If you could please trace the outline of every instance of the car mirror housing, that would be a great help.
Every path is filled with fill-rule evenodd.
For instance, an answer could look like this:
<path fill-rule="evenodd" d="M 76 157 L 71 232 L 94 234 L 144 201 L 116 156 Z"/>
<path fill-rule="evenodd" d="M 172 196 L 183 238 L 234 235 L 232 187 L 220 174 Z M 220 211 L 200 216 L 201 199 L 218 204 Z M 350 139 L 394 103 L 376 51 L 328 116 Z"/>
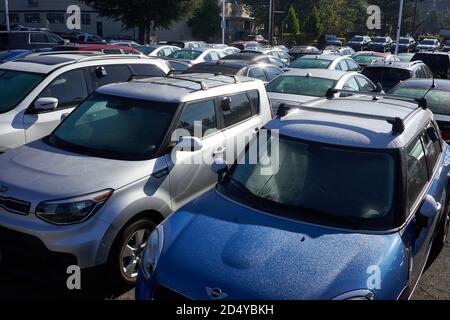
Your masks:
<path fill-rule="evenodd" d="M 52 111 L 56 109 L 58 105 L 59 102 L 57 98 L 49 97 L 43 97 L 36 100 L 36 102 L 34 104 L 34 110 L 39 112 L 40 111 Z"/>
<path fill-rule="evenodd" d="M 428 219 L 431 219 L 435 217 L 441 209 L 441 205 L 430 195 L 426 195 L 426 196 L 420 208 L 420 214 Z"/>
<path fill-rule="evenodd" d="M 189 136 L 184 136 L 183 138 L 182 136 L 176 145 L 178 151 L 188 151 L 192 152 L 197 151 L 202 149 L 202 144 L 201 140 L 197 137 Z"/>
<path fill-rule="evenodd" d="M 218 174 L 218 181 L 221 181 L 228 170 L 228 167 L 225 162 L 224 159 L 220 158 L 214 160 L 211 166 L 212 171 L 217 174 Z"/>

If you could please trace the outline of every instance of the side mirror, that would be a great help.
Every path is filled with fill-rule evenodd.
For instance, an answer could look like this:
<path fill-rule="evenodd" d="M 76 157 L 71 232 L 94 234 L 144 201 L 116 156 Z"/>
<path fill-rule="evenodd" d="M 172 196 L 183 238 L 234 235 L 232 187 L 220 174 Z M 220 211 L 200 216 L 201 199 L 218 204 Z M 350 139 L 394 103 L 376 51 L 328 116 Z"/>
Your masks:
<path fill-rule="evenodd" d="M 36 100 L 36 102 L 34 104 L 34 110 L 37 111 L 52 111 L 56 109 L 58 105 L 58 99 L 51 97 L 43 97 Z"/>
<path fill-rule="evenodd" d="M 218 181 L 221 181 L 228 170 L 228 168 L 225 162 L 222 158 L 219 158 L 214 160 L 211 166 L 212 171 L 217 174 L 218 174 Z"/>
<path fill-rule="evenodd" d="M 61 122 L 65 120 L 69 115 L 69 113 L 64 113 L 63 115 L 62 113 L 60 120 Z"/>
<path fill-rule="evenodd" d="M 420 214 L 424 217 L 428 219 L 432 219 L 438 214 L 441 209 L 441 204 L 436 201 L 431 195 L 426 195 L 426 196 L 422 205 L 420 209 Z"/>
<path fill-rule="evenodd" d="M 176 144 L 177 150 L 182 151 L 188 151 L 192 152 L 197 151 L 202 149 L 202 143 L 200 139 L 196 137 L 189 136 L 185 136 L 180 138 L 179 142 Z"/>

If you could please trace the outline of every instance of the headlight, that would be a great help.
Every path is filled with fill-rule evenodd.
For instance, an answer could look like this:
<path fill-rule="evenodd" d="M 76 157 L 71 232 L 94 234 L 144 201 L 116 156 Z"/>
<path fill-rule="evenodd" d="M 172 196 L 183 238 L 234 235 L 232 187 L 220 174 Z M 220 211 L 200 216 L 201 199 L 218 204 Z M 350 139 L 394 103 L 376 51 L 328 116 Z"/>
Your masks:
<path fill-rule="evenodd" d="M 163 245 L 164 233 L 162 224 L 151 233 L 149 237 L 143 254 L 141 267 L 145 279 L 150 280 L 156 268 L 162 251 Z"/>
<path fill-rule="evenodd" d="M 365 301 L 371 300 L 375 300 L 375 296 L 373 292 L 369 290 L 365 289 L 360 289 L 362 290 L 357 290 L 345 293 L 334 298 L 332 299 L 335 300 L 367 300 Z"/>
<path fill-rule="evenodd" d="M 69 199 L 49 201 L 43 202 L 38 205 L 36 209 L 36 216 L 44 220 L 53 224 L 63 225 L 77 223 L 81 222 L 87 219 L 90 215 L 94 213 L 106 202 L 113 192 L 112 190 L 108 189 L 95 193 Z"/>

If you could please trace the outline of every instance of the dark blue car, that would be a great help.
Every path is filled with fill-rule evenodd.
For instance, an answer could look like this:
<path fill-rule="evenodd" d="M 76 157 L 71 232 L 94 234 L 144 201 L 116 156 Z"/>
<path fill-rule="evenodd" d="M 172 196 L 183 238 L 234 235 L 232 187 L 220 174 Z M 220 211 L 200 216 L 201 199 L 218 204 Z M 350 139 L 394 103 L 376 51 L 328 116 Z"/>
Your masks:
<path fill-rule="evenodd" d="M 450 163 L 450 149 L 441 137 L 432 113 L 426 107 L 426 101 L 421 100 L 419 105 L 386 97 L 349 97 L 318 100 L 297 107 L 279 106 L 277 118 L 269 122 L 230 169 L 216 161 L 213 167 L 220 177 L 216 188 L 190 203 L 163 222 L 149 237 L 140 269 L 136 292 L 136 299 L 232 299 L 335 299 L 342 300 L 407 299 L 411 296 L 425 267 L 435 258 L 446 239 L 448 227 L 448 191 Z M 256 158 L 251 155 L 259 149 Z"/>

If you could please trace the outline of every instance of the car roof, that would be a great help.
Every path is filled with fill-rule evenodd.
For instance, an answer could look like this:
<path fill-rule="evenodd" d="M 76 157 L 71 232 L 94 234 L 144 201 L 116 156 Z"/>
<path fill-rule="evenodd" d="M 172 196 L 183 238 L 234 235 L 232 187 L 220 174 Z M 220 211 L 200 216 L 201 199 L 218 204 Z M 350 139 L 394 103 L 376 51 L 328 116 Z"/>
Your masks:
<path fill-rule="evenodd" d="M 367 66 L 366 68 L 377 68 L 377 67 L 402 69 L 410 69 L 416 64 L 424 63 L 421 61 L 406 62 L 400 61 L 385 61 L 383 62 L 376 62 L 372 64 Z"/>
<path fill-rule="evenodd" d="M 316 59 L 333 61 L 340 58 L 344 58 L 342 56 L 335 54 L 324 54 L 320 55 L 306 55 L 298 59 Z"/>
<path fill-rule="evenodd" d="M 343 77 L 343 76 L 347 75 L 352 72 L 346 71 L 335 70 L 319 69 L 296 69 L 292 68 L 294 69 L 289 69 L 281 76 L 306 76 L 309 74 L 311 77 L 328 79 L 337 81 Z"/>
<path fill-rule="evenodd" d="M 203 74 L 186 74 L 169 77 L 150 77 L 138 79 L 131 81 L 107 85 L 97 89 L 97 93 L 142 100 L 155 101 L 169 103 L 179 103 L 202 98 L 207 90 L 230 85 L 239 86 L 243 83 L 253 82 L 260 82 L 260 80 L 244 77 L 238 77 L 225 75 Z"/>
<path fill-rule="evenodd" d="M 306 103 L 281 118 L 277 117 L 265 126 L 271 130 L 278 129 L 280 134 L 294 138 L 328 144 L 352 147 L 376 149 L 397 149 L 406 146 L 433 117 L 431 111 L 418 108 L 415 103 L 383 98 L 374 100 L 371 96 L 359 97 L 354 97 L 330 99 L 317 99 Z M 393 119 L 397 117 L 405 121 L 405 129 L 402 133 L 394 134 L 392 125 L 385 119 Z"/>
<path fill-rule="evenodd" d="M 434 82 L 434 88 L 435 90 L 439 90 L 450 91 L 450 80 L 444 79 L 429 79 L 411 78 L 413 79 L 408 79 L 400 83 L 398 87 L 407 88 L 417 88 L 424 89 L 431 88 Z"/>
<path fill-rule="evenodd" d="M 228 68 L 237 69 L 241 69 L 247 67 L 251 65 L 259 65 L 257 62 L 249 60 L 220 60 L 216 61 L 204 62 L 196 65 L 199 66 L 222 66 Z M 263 66 L 272 66 L 269 64 L 260 64 Z"/>
<path fill-rule="evenodd" d="M 240 52 L 242 53 L 238 53 L 226 56 L 221 59 L 222 60 L 238 60 L 242 61 L 255 60 L 266 57 L 268 56 L 261 53 L 251 52 Z"/>
<path fill-rule="evenodd" d="M 384 57 L 388 54 L 379 52 L 371 51 L 360 51 L 353 54 L 356 56 L 362 56 L 360 55 L 367 56 L 375 56 Z"/>

